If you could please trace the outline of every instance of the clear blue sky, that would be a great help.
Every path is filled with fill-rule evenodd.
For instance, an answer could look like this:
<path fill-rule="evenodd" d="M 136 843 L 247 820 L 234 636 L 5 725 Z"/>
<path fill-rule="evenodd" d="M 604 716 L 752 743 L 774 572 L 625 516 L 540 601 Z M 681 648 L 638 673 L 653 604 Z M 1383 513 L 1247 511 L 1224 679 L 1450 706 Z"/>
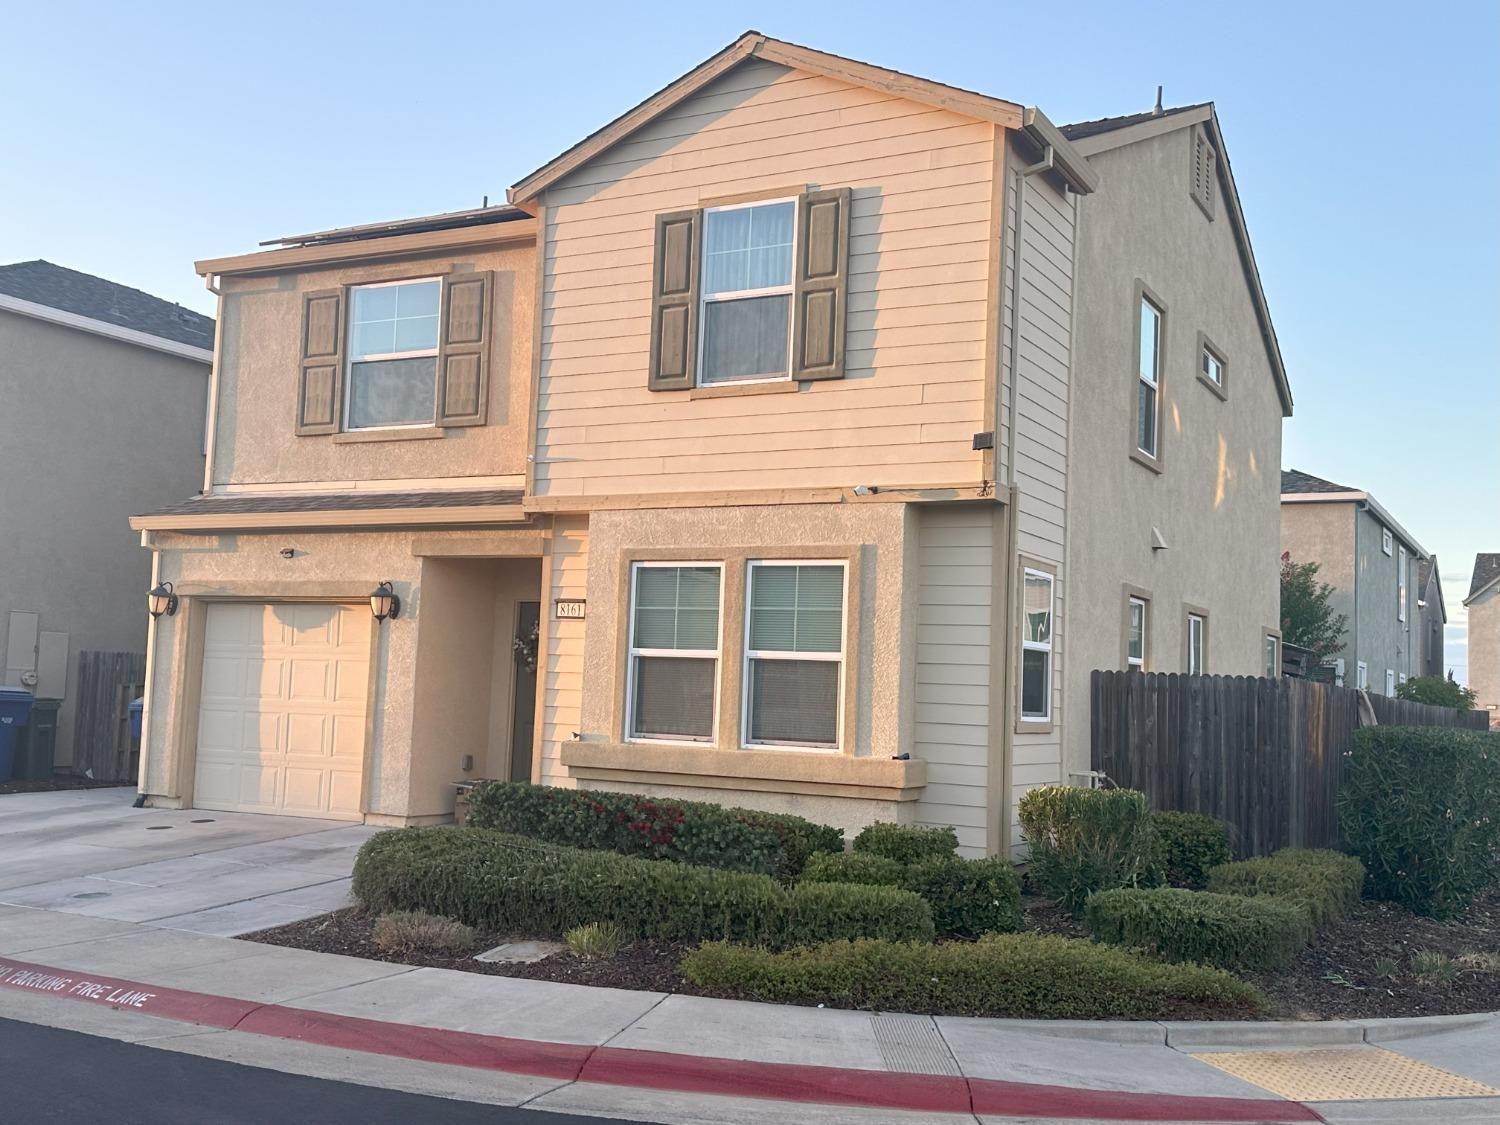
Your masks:
<path fill-rule="evenodd" d="M 251 249 L 262 239 L 314 229 L 475 206 L 749 29 L 1041 107 L 1056 123 L 1149 109 L 1159 82 L 1169 104 L 1216 101 L 1293 388 L 1297 413 L 1286 425 L 1283 464 L 1369 490 L 1440 560 L 1451 624 L 1459 624 L 1474 552 L 1500 549 L 1500 67 L 1500 5 L 1482 0 L 1441 4 L 1383 3 L 983 3 L 679 5 L 368 3 L 35 4 L 11 7 L 0 42 L 0 262 L 42 257 L 213 312 L 191 261 Z M 1449 663 L 1464 673 L 1462 629 L 1450 628 Z"/>

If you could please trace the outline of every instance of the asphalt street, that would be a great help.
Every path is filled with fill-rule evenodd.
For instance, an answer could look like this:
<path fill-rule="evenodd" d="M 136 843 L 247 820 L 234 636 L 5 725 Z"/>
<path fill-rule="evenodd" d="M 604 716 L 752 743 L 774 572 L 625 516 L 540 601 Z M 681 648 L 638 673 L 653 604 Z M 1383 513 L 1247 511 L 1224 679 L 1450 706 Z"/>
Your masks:
<path fill-rule="evenodd" d="M 0 1018 L 0 1065 L 6 1077 L 0 1090 L 0 1122 L 4 1125 L 103 1125 L 334 1125 L 619 1125 L 616 1120 L 463 1102 L 277 1072 Z"/>

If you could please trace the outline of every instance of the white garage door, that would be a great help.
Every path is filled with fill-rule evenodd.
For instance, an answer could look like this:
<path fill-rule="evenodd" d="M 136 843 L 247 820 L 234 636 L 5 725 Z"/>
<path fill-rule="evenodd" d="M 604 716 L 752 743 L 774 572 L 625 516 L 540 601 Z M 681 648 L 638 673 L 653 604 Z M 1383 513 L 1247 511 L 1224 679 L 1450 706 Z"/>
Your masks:
<path fill-rule="evenodd" d="M 360 820 L 371 617 L 368 608 L 315 604 L 266 604 L 215 604 L 208 607 L 201 684 L 194 804 L 200 808 Z"/>

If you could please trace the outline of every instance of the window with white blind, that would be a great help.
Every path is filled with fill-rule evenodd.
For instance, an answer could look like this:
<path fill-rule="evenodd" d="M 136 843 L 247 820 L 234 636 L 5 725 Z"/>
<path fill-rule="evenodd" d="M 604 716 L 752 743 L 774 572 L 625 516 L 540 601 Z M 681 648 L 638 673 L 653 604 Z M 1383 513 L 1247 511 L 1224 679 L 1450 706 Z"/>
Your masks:
<path fill-rule="evenodd" d="M 751 561 L 748 570 L 746 649 L 743 729 L 745 745 L 827 749 L 838 748 L 841 737 L 841 705 L 844 658 L 846 565 L 840 562 Z"/>
<path fill-rule="evenodd" d="M 720 645 L 720 608 L 722 567 L 718 564 L 637 562 L 632 565 L 627 682 L 627 735 L 632 739 L 683 742 L 714 742 Z"/>
<path fill-rule="evenodd" d="M 1054 577 L 1048 572 L 1024 568 L 1024 615 L 1022 625 L 1021 713 L 1024 721 L 1046 722 L 1050 719 L 1054 605 Z"/>
<path fill-rule="evenodd" d="M 705 211 L 702 287 L 700 382 L 704 385 L 789 379 L 796 200 L 787 200 L 712 208 Z"/>
<path fill-rule="evenodd" d="M 360 285 L 351 289 L 348 374 L 344 427 L 350 430 L 434 425 L 439 338 L 441 279 Z"/>

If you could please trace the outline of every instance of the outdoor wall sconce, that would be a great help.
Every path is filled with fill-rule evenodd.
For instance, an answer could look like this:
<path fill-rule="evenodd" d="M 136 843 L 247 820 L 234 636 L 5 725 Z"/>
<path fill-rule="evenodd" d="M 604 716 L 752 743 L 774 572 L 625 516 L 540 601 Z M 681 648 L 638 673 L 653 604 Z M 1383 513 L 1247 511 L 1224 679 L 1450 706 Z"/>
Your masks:
<path fill-rule="evenodd" d="M 388 617 L 392 619 L 399 617 L 400 609 L 400 598 L 395 594 L 391 581 L 382 581 L 378 586 L 369 596 L 369 600 L 373 616 L 378 621 L 383 621 Z"/>
<path fill-rule="evenodd" d="M 148 611 L 153 619 L 158 618 L 164 614 L 171 616 L 177 612 L 179 601 L 171 582 L 162 582 L 148 592 Z"/>

